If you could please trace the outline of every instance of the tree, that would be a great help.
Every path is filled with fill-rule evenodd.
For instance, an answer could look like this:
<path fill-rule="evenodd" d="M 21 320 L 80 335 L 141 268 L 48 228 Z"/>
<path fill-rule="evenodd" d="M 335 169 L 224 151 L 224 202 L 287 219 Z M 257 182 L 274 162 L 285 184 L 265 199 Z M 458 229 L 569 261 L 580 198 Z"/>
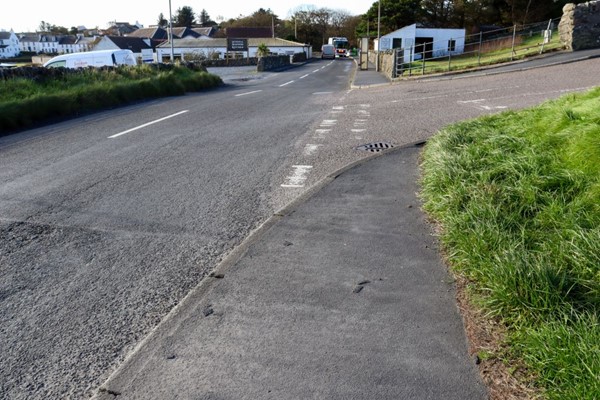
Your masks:
<path fill-rule="evenodd" d="M 202 9 L 198 16 L 199 20 L 199 24 L 203 27 L 214 26 L 218 24 L 214 21 L 212 21 L 209 15 L 205 9 Z"/>
<path fill-rule="evenodd" d="M 258 47 L 257 49 L 257 53 L 258 57 L 265 57 L 269 55 L 270 51 L 270 50 L 265 43 L 261 43 Z"/>
<path fill-rule="evenodd" d="M 421 0 L 381 0 L 381 8 L 380 31 L 382 35 L 421 21 L 422 12 L 421 5 Z M 376 1 L 362 17 L 362 20 L 356 25 L 356 35 L 359 37 L 372 37 L 376 35 L 377 31 L 379 5 Z"/>
<path fill-rule="evenodd" d="M 157 25 L 160 27 L 164 28 L 168 27 L 169 22 L 168 21 L 164 16 L 163 13 L 160 13 L 157 20 Z"/>
<path fill-rule="evenodd" d="M 46 21 L 41 21 L 38 28 L 40 32 L 50 32 L 51 28 L 52 25 L 49 23 L 44 22 Z"/>
<path fill-rule="evenodd" d="M 174 26 L 181 27 L 191 27 L 195 24 L 195 20 L 194 13 L 192 8 L 188 6 L 184 6 L 178 9 L 177 9 L 175 17 L 173 22 Z"/>
<path fill-rule="evenodd" d="M 316 29 L 321 36 L 322 40 L 322 44 L 327 43 L 327 33 L 329 29 L 329 23 L 331 14 L 331 10 L 325 8 L 321 8 L 314 11 L 311 16 L 312 21 Z"/>

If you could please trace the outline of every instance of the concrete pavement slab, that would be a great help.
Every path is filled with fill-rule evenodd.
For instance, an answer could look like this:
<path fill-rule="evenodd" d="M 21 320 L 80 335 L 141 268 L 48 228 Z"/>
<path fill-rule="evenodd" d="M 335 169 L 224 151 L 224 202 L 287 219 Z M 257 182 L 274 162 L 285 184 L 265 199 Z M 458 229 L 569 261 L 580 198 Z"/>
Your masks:
<path fill-rule="evenodd" d="M 292 210 L 270 226 L 236 263 L 221 267 L 189 296 L 186 302 L 151 335 L 101 389 L 98 399 L 248 399 L 486 399 L 487 392 L 468 353 L 462 320 L 456 306 L 454 289 L 417 198 L 419 148 L 412 146 L 389 153 L 346 171 L 307 201 Z"/>

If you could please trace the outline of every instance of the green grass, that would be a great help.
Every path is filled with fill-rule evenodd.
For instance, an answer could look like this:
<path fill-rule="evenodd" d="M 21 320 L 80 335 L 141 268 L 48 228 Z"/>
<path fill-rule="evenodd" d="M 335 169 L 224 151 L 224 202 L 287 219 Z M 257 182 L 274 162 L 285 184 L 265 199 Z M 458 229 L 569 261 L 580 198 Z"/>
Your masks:
<path fill-rule="evenodd" d="M 453 125 L 441 132 L 428 143 L 423 154 L 422 194 L 426 209 L 442 226 L 441 240 L 454 270 L 474 282 L 476 297 L 489 314 L 502 320 L 510 328 L 509 343 L 512 356 L 524 362 L 549 399 L 600 399 L 600 164 L 600 87 L 586 94 L 570 95 L 534 108 L 516 112 L 509 112 Z"/>
<path fill-rule="evenodd" d="M 222 84 L 221 79 L 204 71 L 182 66 L 167 68 L 154 67 L 144 65 L 136 67 L 122 67 L 111 69 L 88 69 L 62 75 L 38 75 L 31 78 L 14 78 L 0 81 L 0 134 L 24 128 L 53 119 L 70 117 L 96 110 L 122 105 L 141 100 L 166 96 L 182 95 L 186 93 L 208 89 Z"/>
<path fill-rule="evenodd" d="M 465 70 L 482 66 L 488 66 L 526 58 L 539 55 L 542 47 L 543 38 L 540 34 L 530 36 L 520 36 L 517 41 L 513 53 L 511 43 L 506 42 L 508 47 L 489 50 L 483 50 L 480 57 L 477 51 L 458 56 L 454 56 L 450 58 L 446 57 L 425 61 L 425 74 L 441 73 L 442 72 Z M 402 76 L 408 76 L 410 68 L 410 75 L 423 75 L 423 65 L 422 61 L 417 61 L 406 65 L 407 69 Z M 562 46 L 558 34 L 554 34 L 549 43 L 545 44 L 543 48 L 544 53 L 559 50 Z"/>

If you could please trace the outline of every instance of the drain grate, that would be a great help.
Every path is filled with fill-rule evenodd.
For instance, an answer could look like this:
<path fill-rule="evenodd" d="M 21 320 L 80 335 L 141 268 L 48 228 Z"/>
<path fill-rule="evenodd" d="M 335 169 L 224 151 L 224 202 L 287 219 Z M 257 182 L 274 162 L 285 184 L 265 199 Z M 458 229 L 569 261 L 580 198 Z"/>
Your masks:
<path fill-rule="evenodd" d="M 385 142 L 376 142 L 374 143 L 370 143 L 366 144 L 356 147 L 356 150 L 375 152 L 379 152 L 394 147 L 392 144 Z"/>

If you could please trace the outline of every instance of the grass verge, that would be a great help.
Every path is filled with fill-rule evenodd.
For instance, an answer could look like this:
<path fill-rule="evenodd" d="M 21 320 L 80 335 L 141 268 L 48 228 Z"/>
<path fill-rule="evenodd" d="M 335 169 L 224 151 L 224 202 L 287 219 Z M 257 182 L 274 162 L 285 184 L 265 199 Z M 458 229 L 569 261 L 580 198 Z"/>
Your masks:
<path fill-rule="evenodd" d="M 143 65 L 135 67 L 123 67 L 104 69 L 89 69 L 78 71 L 64 71 L 64 74 L 59 73 L 32 75 L 4 80 L 0 80 L 0 134 L 26 128 L 45 121 L 75 116 L 89 112 L 130 103 L 151 98 L 180 95 L 212 88 L 222 84 L 222 79 L 203 70 L 185 66 L 177 66 L 166 68 Z"/>
<path fill-rule="evenodd" d="M 441 57 L 425 61 L 425 66 L 421 60 L 405 64 L 405 70 L 402 76 L 432 74 L 453 71 L 461 71 L 479 67 L 499 64 L 534 57 L 540 55 L 541 49 L 545 53 L 561 50 L 563 47 L 557 34 L 551 39 L 549 43 L 542 45 L 543 41 L 542 35 L 534 35 L 530 37 L 521 38 L 514 48 L 510 47 L 492 50 L 483 51 L 478 56 L 477 51 L 450 57 Z"/>
<path fill-rule="evenodd" d="M 573 94 L 520 112 L 508 112 L 450 126 L 430 140 L 422 155 L 422 194 L 425 209 L 441 226 L 441 240 L 453 271 L 470 282 L 472 300 L 490 316 L 507 327 L 506 348 L 494 355 L 516 365 L 523 363 L 542 396 L 552 399 L 600 399 L 600 87 L 585 94 Z"/>

